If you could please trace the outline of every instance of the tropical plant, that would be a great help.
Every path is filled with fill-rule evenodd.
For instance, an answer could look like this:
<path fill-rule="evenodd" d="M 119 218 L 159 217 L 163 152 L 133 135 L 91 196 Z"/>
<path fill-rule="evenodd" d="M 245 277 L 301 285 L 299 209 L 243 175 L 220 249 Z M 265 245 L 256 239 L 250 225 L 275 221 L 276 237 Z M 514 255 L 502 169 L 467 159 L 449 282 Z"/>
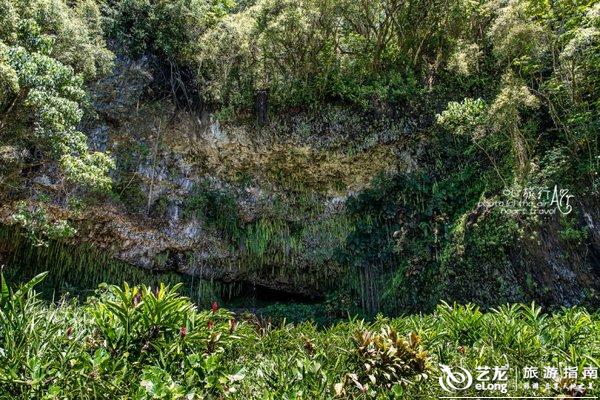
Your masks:
<path fill-rule="evenodd" d="M 231 313 L 213 304 L 210 310 L 200 311 L 172 288 L 161 286 L 156 289 L 131 286 L 103 286 L 98 294 L 84 304 L 62 300 L 55 304 L 42 302 L 32 289 L 46 276 L 42 274 L 20 287 L 12 288 L 2 276 L 0 283 L 0 398 L 76 399 L 81 400 L 104 398 L 171 399 L 231 398 L 236 399 L 291 399 L 311 397 L 329 399 L 435 398 L 447 394 L 438 384 L 438 364 L 470 368 L 510 365 L 512 371 L 534 366 L 577 367 L 579 372 L 600 366 L 600 340 L 596 333 L 600 323 L 597 313 L 591 314 L 582 308 L 563 309 L 551 314 L 545 313 L 536 305 L 507 305 L 485 313 L 472 305 L 440 305 L 435 314 L 376 319 L 369 322 L 354 319 L 319 328 L 312 323 L 286 324 L 277 326 L 234 320 Z M 564 379 L 551 382 L 550 394 L 555 396 L 571 394 L 573 380 Z M 511 391 L 512 396 L 531 396 L 531 391 L 516 385 Z M 462 392 L 466 397 L 482 394 L 472 387 Z M 597 394 L 597 388 L 587 390 L 587 396 Z"/>
<path fill-rule="evenodd" d="M 354 340 L 360 363 L 365 367 L 359 374 L 348 374 L 349 379 L 363 392 L 368 392 L 370 385 L 391 389 L 395 385 L 404 385 L 413 384 L 428 378 L 429 368 L 429 355 L 422 349 L 420 337 L 413 332 L 406 338 L 400 336 L 396 330 L 388 326 L 383 326 L 379 334 L 368 331 L 356 331 Z"/>

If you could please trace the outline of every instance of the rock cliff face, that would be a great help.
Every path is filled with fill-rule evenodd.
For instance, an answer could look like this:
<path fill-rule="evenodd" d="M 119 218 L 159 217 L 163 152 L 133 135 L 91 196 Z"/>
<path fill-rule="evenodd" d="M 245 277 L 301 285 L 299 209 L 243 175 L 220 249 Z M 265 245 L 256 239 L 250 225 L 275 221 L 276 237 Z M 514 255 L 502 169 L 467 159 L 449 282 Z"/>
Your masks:
<path fill-rule="evenodd" d="M 407 119 L 394 120 L 381 116 L 365 116 L 335 105 L 316 114 L 304 112 L 272 117 L 269 125 L 258 127 L 250 116 L 228 123 L 225 115 L 215 115 L 205 110 L 176 108 L 169 100 L 157 100 L 153 89 L 152 74 L 147 60 L 134 61 L 118 57 L 113 75 L 94 84 L 90 89 L 97 116 L 85 120 L 83 129 L 88 132 L 92 148 L 110 151 L 118 163 L 114 175 L 116 198 L 102 202 L 81 220 L 80 237 L 109 251 L 119 259 L 147 269 L 177 271 L 209 279 L 249 282 L 273 289 L 319 297 L 341 272 L 334 256 L 351 226 L 344 213 L 346 197 L 367 187 L 375 175 L 416 168 L 422 142 L 415 122 Z"/>
<path fill-rule="evenodd" d="M 371 187 L 374 177 L 419 171 L 427 160 L 428 137 L 425 132 L 429 123 L 408 112 L 398 115 L 365 113 L 334 105 L 315 111 L 293 111 L 283 114 L 273 113 L 267 126 L 258 126 L 252 115 L 231 117 L 222 111 L 217 113 L 193 107 L 176 107 L 153 81 L 152 63 L 145 58 L 135 61 L 119 56 L 112 74 L 89 87 L 96 115 L 88 115 L 82 125 L 94 149 L 111 152 L 116 161 L 113 196 L 92 199 L 84 212 L 68 216 L 79 231 L 73 243 L 90 243 L 116 259 L 150 271 L 177 272 L 208 280 L 226 283 L 249 284 L 294 295 L 321 298 L 338 288 L 349 275 L 360 282 L 351 288 L 376 310 L 382 305 L 380 295 L 397 274 L 380 274 L 380 266 L 358 267 L 340 257 L 350 234 L 371 235 L 379 227 L 360 215 L 363 231 L 355 232 L 357 215 L 347 212 L 347 199 Z M 426 301 L 434 304 L 441 299 L 477 302 L 484 305 L 535 300 L 548 305 L 559 304 L 570 305 L 598 301 L 600 266 L 600 207 L 597 196 L 579 196 L 575 220 L 570 222 L 584 236 L 566 236 L 564 224 L 556 217 L 510 239 L 499 237 L 498 242 L 486 243 L 486 229 L 494 230 L 497 222 L 487 220 L 492 210 L 476 207 L 467 214 L 454 250 L 445 261 L 437 253 L 438 239 L 412 260 L 401 252 L 393 258 L 398 265 L 407 260 L 406 280 L 416 282 L 407 294 L 420 310 Z M 389 248 L 410 246 L 410 238 L 403 243 L 403 227 L 420 231 L 398 197 L 392 210 L 381 210 L 393 228 L 383 240 Z M 33 173 L 32 184 L 50 190 L 56 186 L 51 168 L 43 168 Z M 433 262 L 440 266 L 429 275 L 418 265 Z M 359 250 L 373 255 L 372 260 L 382 259 L 379 247 Z M 9 207 L 1 207 L 0 220 L 9 222 Z M 57 194 L 58 214 L 63 199 Z M 2 157 L 19 159 L 18 153 Z"/>
<path fill-rule="evenodd" d="M 492 257 L 488 254 L 472 254 L 470 263 L 463 262 L 460 255 L 454 254 L 456 261 L 450 263 L 451 267 L 446 278 L 446 296 L 464 302 L 475 302 L 485 305 L 534 301 L 545 306 L 554 306 L 558 305 L 571 306 L 582 304 L 597 305 L 600 299 L 600 248 L 597 241 L 599 231 L 597 222 L 600 217 L 600 205 L 597 198 L 590 198 L 595 201 L 576 201 L 573 207 L 578 209 L 576 220 L 572 223 L 586 234 L 575 237 L 569 236 L 560 215 L 556 215 L 530 227 L 505 245 L 491 245 L 495 252 L 504 250 L 506 257 Z M 465 226 L 465 237 L 481 235 L 479 228 L 489 221 L 486 215 L 490 209 L 478 208 L 469 213 Z M 467 246 L 463 252 L 474 251 Z"/>

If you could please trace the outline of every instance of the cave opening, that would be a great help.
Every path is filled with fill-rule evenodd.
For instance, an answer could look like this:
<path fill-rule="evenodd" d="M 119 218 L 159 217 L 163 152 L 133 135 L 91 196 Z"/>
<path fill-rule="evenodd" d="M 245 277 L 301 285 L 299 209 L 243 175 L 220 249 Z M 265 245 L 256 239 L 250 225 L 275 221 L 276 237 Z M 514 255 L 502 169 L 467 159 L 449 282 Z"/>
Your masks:
<path fill-rule="evenodd" d="M 315 304 L 323 300 L 323 297 L 316 294 L 306 294 L 271 288 L 263 285 L 256 284 L 249 282 L 243 283 L 240 291 L 227 302 L 227 305 L 233 308 L 242 308 L 251 310 L 267 306 L 273 304 Z"/>

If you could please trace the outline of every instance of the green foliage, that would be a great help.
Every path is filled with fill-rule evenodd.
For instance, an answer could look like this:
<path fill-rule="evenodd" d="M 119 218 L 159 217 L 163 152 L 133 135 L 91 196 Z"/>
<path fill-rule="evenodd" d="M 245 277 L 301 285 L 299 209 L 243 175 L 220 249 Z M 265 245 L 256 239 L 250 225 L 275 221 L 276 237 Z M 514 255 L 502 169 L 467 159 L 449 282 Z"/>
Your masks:
<path fill-rule="evenodd" d="M 231 0 L 199 0 L 195 1 L 185 0 L 172 1 L 152 0 L 125 0 L 112 3 L 105 7 L 105 22 L 107 35 L 114 38 L 135 56 L 141 55 L 148 52 L 167 57 L 173 62 L 178 62 L 184 64 L 191 59 L 195 52 L 195 48 L 203 32 L 221 19 L 234 6 L 235 2 Z"/>
<path fill-rule="evenodd" d="M 241 223 L 235 199 L 232 194 L 225 189 L 212 189 L 209 182 L 205 182 L 195 186 L 186 201 L 184 208 L 184 213 L 186 217 L 194 216 L 207 224 L 207 225 L 226 233 L 228 237 L 236 239 L 241 229 Z"/>
<path fill-rule="evenodd" d="M 228 187 L 214 187 L 208 180 L 195 185 L 184 204 L 184 217 L 197 219 L 228 243 L 230 251 L 238 256 L 240 260 L 231 260 L 231 264 L 225 263 L 225 267 L 233 267 L 243 269 L 246 273 L 271 279 L 278 277 L 288 279 L 293 274 L 292 279 L 297 279 L 311 286 L 327 287 L 334 283 L 330 279 L 335 276 L 336 250 L 342 245 L 351 226 L 347 217 L 339 212 L 323 218 L 323 201 L 318 195 L 301 193 L 296 196 L 277 195 L 274 199 L 264 198 L 258 199 L 255 208 L 261 212 L 256 219 L 249 220 L 237 203 L 235 197 L 240 195 Z M 299 265 L 309 265 L 312 270 L 310 274 L 302 275 L 296 273 Z"/>
<path fill-rule="evenodd" d="M 397 1 L 356 2 L 341 0 L 315 1 L 283 1 L 261 0 L 237 13 L 229 15 L 209 30 L 202 38 L 198 60 L 201 83 L 200 89 L 207 100 L 228 106 L 249 107 L 255 89 L 268 89 L 274 106 L 282 107 L 316 105 L 328 99 L 340 99 L 368 109 L 389 102 L 399 103 L 407 102 L 422 89 L 419 79 L 426 75 L 430 63 L 437 63 L 447 58 L 453 37 L 465 28 L 461 20 L 468 20 L 471 10 L 461 8 L 461 2 L 415 2 L 410 5 Z M 445 12 L 457 18 L 442 18 L 440 13 L 429 11 L 442 6 Z"/>
<path fill-rule="evenodd" d="M 360 391 L 369 392 L 369 385 L 376 385 L 392 389 L 392 385 L 405 385 L 414 384 L 422 380 L 426 380 L 430 369 L 428 355 L 421 346 L 421 339 L 414 333 L 409 334 L 407 338 L 402 338 L 395 329 L 388 326 L 383 326 L 379 334 L 368 331 L 356 331 L 354 339 L 359 361 L 365 368 L 358 375 L 349 374 L 350 378 Z"/>
<path fill-rule="evenodd" d="M 472 215 L 464 215 L 456 221 L 452 231 L 453 246 L 449 247 L 448 251 L 455 251 L 452 257 L 447 258 L 448 262 L 459 262 L 464 261 L 463 256 L 472 259 L 466 263 L 475 271 L 480 265 L 479 262 L 487 261 L 492 262 L 496 260 L 501 262 L 506 254 L 504 250 L 513 243 L 517 233 L 517 221 L 495 209 L 488 214 L 483 215 L 476 213 Z M 470 228 L 472 232 L 467 231 Z"/>
<path fill-rule="evenodd" d="M 436 316 L 440 319 L 440 323 L 445 327 L 444 335 L 450 342 L 457 343 L 461 345 L 471 346 L 482 336 L 483 320 L 484 315 L 477 306 L 469 304 L 465 305 L 443 303 L 436 308 Z"/>
<path fill-rule="evenodd" d="M 154 290 L 149 287 L 129 287 L 126 283 L 123 288 L 115 287 L 108 287 L 102 301 L 98 302 L 90 311 L 97 327 L 100 339 L 105 341 L 105 346 L 114 354 L 118 349 L 129 353 L 146 351 L 150 347 L 157 348 L 170 338 L 179 335 L 181 327 L 189 325 L 189 315 L 192 310 L 192 305 L 176 295 L 177 285 L 172 289 L 163 285 Z"/>
<path fill-rule="evenodd" d="M 93 398 L 128 394 L 136 398 L 179 398 L 183 395 L 193 398 L 203 398 L 212 393 L 228 393 L 242 375 L 226 373 L 218 355 L 231 349 L 232 343 L 242 339 L 236 333 L 245 330 L 241 323 L 233 325 L 232 315 L 224 310 L 197 312 L 188 299 L 177 295 L 173 289 L 163 285 L 155 290 L 145 287 L 106 287 L 84 307 L 69 302 L 43 309 L 31 288 L 45 276 L 41 275 L 17 290 L 11 291 L 3 277 L 0 316 L 0 342 L 2 365 L 0 369 L 1 395 L 13 398 L 31 397 L 42 398 Z M 22 358 L 20 363 L 13 363 L 13 357 Z M 48 313 L 43 321 L 39 320 L 44 312 Z"/>
<path fill-rule="evenodd" d="M 465 98 L 462 103 L 454 102 L 448 103 L 447 108 L 442 113 L 437 115 L 437 122 L 446 129 L 460 135 L 469 135 L 478 136 L 478 134 L 486 122 L 485 111 L 486 113 L 486 103 L 481 99 L 475 99 Z"/>
<path fill-rule="evenodd" d="M 48 246 L 48 240 L 58 240 L 71 238 L 76 234 L 76 230 L 65 220 L 58 220 L 50 221 L 46 209 L 42 206 L 28 206 L 23 200 L 17 204 L 16 212 L 11 216 L 14 223 L 23 229 L 25 237 L 32 241 L 35 246 Z"/>
<path fill-rule="evenodd" d="M 445 279 L 442 269 L 442 255 L 446 246 L 450 246 L 449 233 L 460 216 L 476 204 L 481 192 L 487 189 L 494 189 L 497 185 L 488 173 L 482 173 L 482 160 L 473 161 L 469 154 L 464 154 L 465 142 L 460 139 L 456 142 L 442 135 L 431 145 L 429 157 L 446 161 L 421 171 L 378 178 L 369 189 L 347 200 L 347 209 L 353 225 L 339 254 L 340 263 L 348 268 L 345 289 L 360 300 L 361 307 L 369 312 L 431 309 L 440 299 L 439 291 Z"/>
<path fill-rule="evenodd" d="M 359 2 L 343 0 L 313 1 L 283 1 L 264 0 L 240 3 L 228 0 L 172 1 L 125 0 L 107 4 L 104 8 L 107 35 L 121 44 L 135 56 L 146 53 L 168 58 L 172 68 L 187 67 L 195 72 L 196 88 L 205 100 L 217 104 L 227 110 L 251 107 L 256 89 L 268 89 L 272 104 L 282 108 L 297 106 L 315 106 L 327 100 L 338 99 L 369 109 L 389 103 L 405 103 L 431 85 L 433 76 L 444 62 L 456 62 L 457 57 L 450 58 L 469 47 L 460 44 L 460 36 L 475 30 L 483 11 L 473 4 L 461 0 L 405 3 L 394 0 Z"/>
<path fill-rule="evenodd" d="M 261 308 L 257 312 L 261 315 L 270 318 L 275 325 L 279 325 L 283 323 L 299 323 L 305 321 L 313 321 L 319 325 L 325 325 L 332 320 L 327 318 L 327 313 L 323 304 L 293 304 L 274 303 Z"/>
<path fill-rule="evenodd" d="M 59 0 L 26 2 L 4 0 L 0 6 L 6 11 L 0 18 L 0 25 L 5 27 L 0 35 L 0 84 L 6 89 L 0 100 L 0 131 L 7 136 L 7 142 L 25 148 L 41 151 L 59 164 L 67 179 L 75 183 L 102 190 L 109 188 L 111 183 L 107 173 L 115 165 L 106 154 L 88 151 L 85 135 L 76 129 L 83 115 L 82 107 L 86 97 L 83 85 L 85 78 L 93 78 L 100 72 L 107 71 L 112 55 L 104 46 L 96 26 L 89 19 L 98 12 L 94 2 L 82 2 L 74 9 Z"/>
<path fill-rule="evenodd" d="M 62 240 L 53 240 L 46 237 L 39 237 L 40 229 L 36 228 L 36 237 L 30 239 L 23 228 L 3 227 L 0 230 L 0 252 L 5 255 L 4 259 L 6 263 L 5 274 L 12 281 L 23 282 L 44 271 L 50 271 L 49 276 L 40 284 L 38 289 L 45 299 L 57 298 L 63 295 L 83 298 L 93 293 L 100 283 L 117 284 L 131 282 L 140 285 L 155 286 L 162 282 L 172 286 L 182 284 L 181 292 L 185 294 L 198 304 L 208 304 L 215 300 L 228 300 L 237 295 L 243 285 L 233 282 L 228 284 L 170 272 L 149 272 L 136 266 L 114 259 L 111 254 L 89 245 L 71 245 Z M 45 245 L 36 245 L 41 242 Z"/>
<path fill-rule="evenodd" d="M 306 283 L 323 291 L 340 282 L 342 297 L 372 313 L 432 309 L 449 289 L 455 298 L 493 300 L 489 286 L 522 290 L 513 280 L 522 241 L 539 239 L 540 218 L 504 215 L 491 201 L 504 198 L 502 189 L 559 183 L 579 192 L 583 205 L 600 187 L 599 127 L 600 59 L 600 9 L 596 1 L 544 2 L 530 0 L 442 1 L 257 0 L 237 3 L 229 0 L 126 0 L 102 2 L 102 14 L 95 1 L 31 0 L 0 0 L 0 153 L 19 162 L 2 164 L 2 188 L 49 162 L 61 167 L 54 188 L 67 197 L 78 189 L 63 182 L 104 190 L 112 186 L 108 174 L 114 165 L 107 154 L 89 152 L 84 134 L 78 130 L 86 103 L 86 83 L 108 69 L 112 55 L 105 46 L 105 39 L 134 58 L 145 55 L 171 71 L 171 90 L 199 93 L 207 106 L 233 121 L 252 106 L 256 90 L 268 90 L 270 104 L 282 114 L 304 108 L 321 113 L 323 103 L 335 103 L 361 115 L 346 124 L 384 114 L 424 139 L 424 146 L 410 156 L 417 168 L 377 178 L 364 190 L 374 171 L 394 170 L 396 154 L 404 153 L 404 137 L 374 122 L 363 132 L 337 133 L 344 124 L 326 116 L 320 135 L 307 128 L 301 137 L 312 145 L 277 145 L 263 155 L 250 151 L 230 157 L 225 148 L 216 150 L 231 181 L 267 181 L 283 198 L 243 216 L 234 189 L 198 184 L 185 204 L 186 217 L 196 217 L 238 256 L 227 267 L 236 267 L 250 278 L 273 279 Z M 20 206 L 13 220 L 35 241 L 70 237 L 75 231 L 61 219 L 53 220 L 46 209 Z M 589 246 L 589 234 L 578 219 L 564 219 L 558 236 L 572 248 Z M 147 199 L 134 175 L 122 178 L 119 197 L 135 209 Z M 181 387 L 170 370 L 146 369 L 147 380 L 174 382 L 161 388 L 159 396 L 177 396 Z M 322 217 L 324 198 L 352 193 L 344 212 Z M 95 264 L 58 246 L 47 251 L 70 266 L 92 268 Z M 318 362 L 311 358 L 297 367 L 320 387 Z M 361 156 L 328 151 L 353 135 Z M 485 289 L 472 287 L 481 271 L 490 277 Z M 137 170 L 130 153 L 122 158 L 122 169 Z M 256 135 L 275 132 L 278 137 L 284 128 L 274 124 Z M 198 289 L 201 298 L 213 292 L 212 284 Z M 164 266 L 170 259 L 166 252 L 155 259 Z M 160 212 L 167 204 L 164 196 L 155 202 Z M 326 152 L 311 143 L 328 143 Z M 178 69 L 186 69 L 186 79 L 179 79 Z M 286 395 L 300 389 L 292 383 Z M 291 310 L 298 314 L 310 314 L 309 310 Z"/>
<path fill-rule="evenodd" d="M 571 214 L 565 215 L 561 214 L 560 217 L 561 224 L 563 229 L 559 233 L 561 238 L 566 241 L 574 244 L 579 245 L 587 239 L 589 235 L 588 228 L 587 226 L 582 227 L 578 227 L 576 221 L 576 216 Z"/>
<path fill-rule="evenodd" d="M 103 41 L 100 23 L 100 10 L 94 1 L 85 0 L 76 2 L 70 5 L 62 0 L 38 1 L 4 0 L 0 4 L 3 13 L 0 19 L 0 41 L 9 47 L 16 46 L 21 46 L 31 53 L 39 53 L 50 57 L 63 65 L 71 66 L 76 73 L 81 73 L 86 78 L 93 78 L 107 71 L 111 64 L 113 55 L 106 47 Z"/>
<path fill-rule="evenodd" d="M 487 157 L 502 179 L 509 181 L 514 178 L 524 183 L 538 170 L 553 166 L 540 162 L 541 154 L 568 146 L 572 154 L 579 154 L 571 165 L 582 173 L 590 183 L 593 179 L 597 164 L 591 155 L 598 151 L 598 136 L 589 113 L 598 106 L 590 90 L 595 90 L 597 82 L 593 65 L 599 53 L 597 4 L 590 2 L 554 5 L 529 1 L 512 1 L 504 2 L 490 1 L 475 13 L 491 17 L 491 22 L 485 27 L 487 31 L 486 40 L 492 51 L 488 56 L 497 62 L 493 75 L 503 75 L 502 84 L 487 108 L 467 98 L 460 106 L 455 102 L 448 103 L 447 109 L 438 116 L 438 122 L 447 129 L 460 133 L 468 133 Z M 558 144 L 555 135 L 550 132 L 554 129 L 558 132 Z M 511 167 L 510 173 L 503 166 L 508 163 Z M 563 180 L 572 178 L 563 174 Z M 536 112 L 541 107 L 543 112 Z"/>
<path fill-rule="evenodd" d="M 199 311 L 184 297 L 177 295 L 176 290 L 163 285 L 154 290 L 146 287 L 104 286 L 85 304 L 64 301 L 48 304 L 39 300 L 32 288 L 45 277 L 41 275 L 18 288 L 12 288 L 2 276 L 0 283 L 0 398 L 74 399 L 121 398 L 144 399 L 277 399 L 286 398 L 407 399 L 436 398 L 448 394 L 439 385 L 440 365 L 461 366 L 474 371 L 477 366 L 509 365 L 518 371 L 527 366 L 579 366 L 598 366 L 600 343 L 597 333 L 600 323 L 599 315 L 580 308 L 565 308 L 549 315 L 535 305 L 505 305 L 486 313 L 471 305 L 441 304 L 433 314 L 407 316 L 393 319 L 379 318 L 369 323 L 353 319 L 320 329 L 311 323 L 273 326 L 261 324 L 257 318 L 235 319 L 232 313 L 224 310 Z M 561 381 L 546 394 L 555 397 L 569 394 L 569 382 Z M 518 387 L 510 392 L 511 396 L 530 396 L 532 391 Z M 473 387 L 460 393 L 465 396 L 477 396 L 481 393 Z M 596 396 L 598 388 L 592 388 L 585 395 Z"/>

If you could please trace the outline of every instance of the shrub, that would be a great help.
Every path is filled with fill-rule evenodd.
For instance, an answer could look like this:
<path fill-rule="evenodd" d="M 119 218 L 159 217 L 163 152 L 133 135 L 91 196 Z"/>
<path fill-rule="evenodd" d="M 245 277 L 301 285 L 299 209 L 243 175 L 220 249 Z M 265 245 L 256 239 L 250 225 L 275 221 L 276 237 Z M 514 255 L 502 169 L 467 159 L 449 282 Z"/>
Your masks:
<path fill-rule="evenodd" d="M 368 393 L 370 385 L 390 389 L 397 385 L 403 386 L 416 383 L 427 378 L 430 370 L 429 361 L 429 355 L 423 350 L 419 336 L 413 332 L 405 338 L 400 336 L 397 331 L 389 326 L 383 326 L 379 333 L 364 330 L 356 332 L 353 338 L 359 363 L 365 368 L 358 373 L 348 375 L 349 380 L 353 382 L 360 391 Z"/>

